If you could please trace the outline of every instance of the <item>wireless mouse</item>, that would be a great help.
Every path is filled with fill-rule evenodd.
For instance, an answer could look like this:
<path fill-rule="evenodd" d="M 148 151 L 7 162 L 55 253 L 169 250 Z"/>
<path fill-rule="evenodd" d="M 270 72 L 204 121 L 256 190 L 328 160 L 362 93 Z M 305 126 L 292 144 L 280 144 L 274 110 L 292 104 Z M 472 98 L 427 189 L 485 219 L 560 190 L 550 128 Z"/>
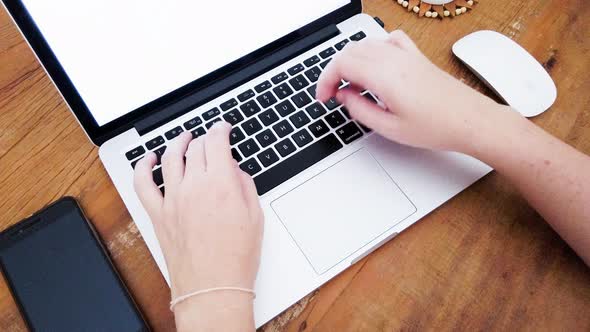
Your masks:
<path fill-rule="evenodd" d="M 510 106 L 526 117 L 532 117 L 540 114 L 547 110 L 556 100 L 557 92 L 555 84 L 549 75 L 538 61 L 521 46 L 509 38 L 497 32 L 485 30 L 470 34 L 456 42 L 453 46 L 453 53 L 477 75 L 489 87 Z"/>

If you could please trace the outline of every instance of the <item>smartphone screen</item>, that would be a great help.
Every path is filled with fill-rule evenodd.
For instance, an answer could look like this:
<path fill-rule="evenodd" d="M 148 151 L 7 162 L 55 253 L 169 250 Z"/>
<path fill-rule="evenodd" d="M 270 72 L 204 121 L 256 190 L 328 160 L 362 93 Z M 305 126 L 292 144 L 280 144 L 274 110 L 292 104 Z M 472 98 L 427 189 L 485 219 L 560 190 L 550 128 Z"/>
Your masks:
<path fill-rule="evenodd" d="M 46 331 L 147 331 L 148 329 L 142 317 L 113 268 L 108 257 L 73 199 L 63 199 L 36 215 L 3 233 L 0 239 L 0 261 L 4 275 L 25 319 L 31 330 Z"/>

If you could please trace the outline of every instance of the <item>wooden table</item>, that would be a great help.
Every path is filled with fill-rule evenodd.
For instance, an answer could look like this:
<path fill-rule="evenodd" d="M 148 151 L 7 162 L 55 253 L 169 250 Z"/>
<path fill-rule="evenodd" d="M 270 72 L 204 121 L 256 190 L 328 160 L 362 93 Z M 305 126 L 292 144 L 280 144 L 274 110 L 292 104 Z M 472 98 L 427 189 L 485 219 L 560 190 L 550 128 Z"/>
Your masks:
<path fill-rule="evenodd" d="M 502 176 L 492 173 L 323 287 L 304 299 L 264 327 L 263 331 L 341 331 L 442 330 L 590 330 L 590 270 L 528 204 Z M 64 195 L 76 196 L 100 233 L 125 281 L 155 331 L 174 330 L 174 322 L 167 305 L 169 290 L 98 158 L 97 149 L 89 141 L 3 9 L 0 18 L 0 228 L 4 229 Z M 499 31 L 518 41 L 543 63 L 557 83 L 559 96 L 551 110 L 533 120 L 536 124 L 585 153 L 590 154 L 590 3 L 584 0 L 481 1 L 471 13 L 452 20 L 419 19 L 390 0 L 365 1 L 365 12 L 382 17 L 389 30 L 400 28 L 406 31 L 433 61 L 470 85 L 489 93 L 451 54 L 450 47 L 459 38 L 475 30 L 490 29 Z M 7 331 L 25 330 L 23 322 L 3 281 L 0 285 L 0 329 Z"/>

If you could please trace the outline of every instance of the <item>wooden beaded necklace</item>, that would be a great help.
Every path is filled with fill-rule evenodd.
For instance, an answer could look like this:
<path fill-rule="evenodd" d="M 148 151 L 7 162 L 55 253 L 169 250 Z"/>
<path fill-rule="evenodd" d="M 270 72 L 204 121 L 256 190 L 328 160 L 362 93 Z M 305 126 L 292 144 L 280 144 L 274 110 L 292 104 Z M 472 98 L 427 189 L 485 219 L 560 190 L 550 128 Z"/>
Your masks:
<path fill-rule="evenodd" d="M 412 11 L 421 17 L 436 18 L 452 17 L 464 14 L 469 10 L 473 8 L 474 4 L 479 0 L 394 0 L 400 5 L 407 8 L 408 12 Z"/>

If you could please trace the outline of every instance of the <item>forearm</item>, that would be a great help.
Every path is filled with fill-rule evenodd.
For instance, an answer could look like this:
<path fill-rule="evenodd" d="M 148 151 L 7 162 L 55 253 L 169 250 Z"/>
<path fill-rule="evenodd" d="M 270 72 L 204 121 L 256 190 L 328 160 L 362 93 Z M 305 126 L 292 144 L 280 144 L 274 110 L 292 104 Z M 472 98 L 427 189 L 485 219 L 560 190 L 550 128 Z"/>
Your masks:
<path fill-rule="evenodd" d="M 208 294 L 206 294 L 188 299 L 175 307 L 175 318 L 178 331 L 234 331 L 238 332 L 247 331 L 254 331 L 253 304 L 252 296 L 248 294 L 242 294 L 224 291 Z"/>
<path fill-rule="evenodd" d="M 525 198 L 578 254 L 590 266 L 590 158 L 550 135 L 512 110 L 502 107 L 485 112 L 472 137 L 474 138 L 465 148 L 465 152 L 487 163 L 509 179 L 519 190 Z"/>

